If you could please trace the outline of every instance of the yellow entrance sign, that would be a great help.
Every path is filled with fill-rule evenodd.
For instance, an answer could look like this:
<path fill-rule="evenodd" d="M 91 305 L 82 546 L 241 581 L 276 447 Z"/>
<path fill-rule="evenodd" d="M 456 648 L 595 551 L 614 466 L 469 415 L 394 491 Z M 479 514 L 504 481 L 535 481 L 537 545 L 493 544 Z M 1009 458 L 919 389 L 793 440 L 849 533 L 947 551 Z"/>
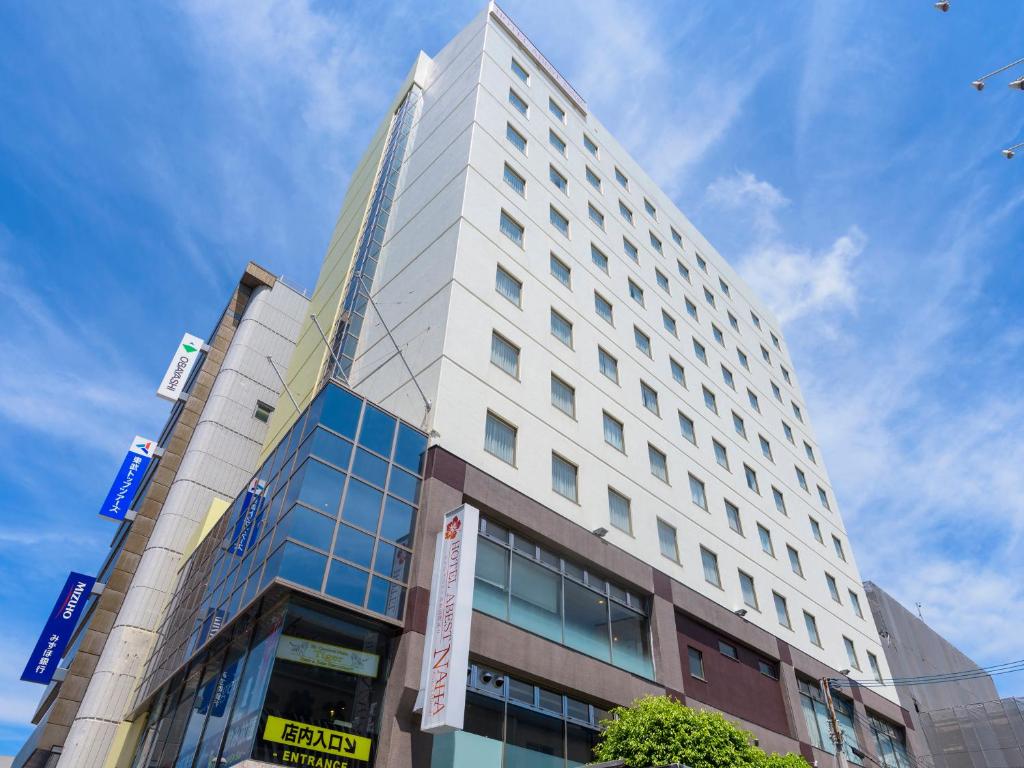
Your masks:
<path fill-rule="evenodd" d="M 308 749 L 357 760 L 368 760 L 370 755 L 371 739 L 339 731 L 268 715 L 267 722 L 263 736 L 264 740 L 300 748 Z"/>

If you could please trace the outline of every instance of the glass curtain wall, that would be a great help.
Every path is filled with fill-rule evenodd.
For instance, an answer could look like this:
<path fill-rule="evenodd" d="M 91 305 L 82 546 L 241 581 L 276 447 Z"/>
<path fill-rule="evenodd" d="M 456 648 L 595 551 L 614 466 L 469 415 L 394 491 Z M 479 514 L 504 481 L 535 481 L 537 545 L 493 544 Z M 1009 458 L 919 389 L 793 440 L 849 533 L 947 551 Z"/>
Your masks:
<path fill-rule="evenodd" d="M 521 536 L 482 518 L 480 539 L 478 543 L 474 600 L 475 609 L 549 639 L 647 678 L 653 678 L 653 671 L 646 600 Z"/>

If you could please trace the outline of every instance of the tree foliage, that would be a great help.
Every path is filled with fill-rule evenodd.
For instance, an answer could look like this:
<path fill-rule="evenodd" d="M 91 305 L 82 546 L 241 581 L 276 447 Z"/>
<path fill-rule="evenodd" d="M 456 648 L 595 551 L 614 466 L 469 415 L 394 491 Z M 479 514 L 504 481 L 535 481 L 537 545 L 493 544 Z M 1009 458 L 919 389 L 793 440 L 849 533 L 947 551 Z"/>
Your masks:
<path fill-rule="evenodd" d="M 736 726 L 717 713 L 692 709 L 666 696 L 647 696 L 636 700 L 630 707 L 618 707 L 611 712 L 614 718 L 604 721 L 605 728 L 594 751 L 595 757 L 599 761 L 622 760 L 631 768 L 644 768 L 680 762 L 692 768 L 810 768 L 799 755 L 769 755 L 752 744 L 752 735 Z"/>

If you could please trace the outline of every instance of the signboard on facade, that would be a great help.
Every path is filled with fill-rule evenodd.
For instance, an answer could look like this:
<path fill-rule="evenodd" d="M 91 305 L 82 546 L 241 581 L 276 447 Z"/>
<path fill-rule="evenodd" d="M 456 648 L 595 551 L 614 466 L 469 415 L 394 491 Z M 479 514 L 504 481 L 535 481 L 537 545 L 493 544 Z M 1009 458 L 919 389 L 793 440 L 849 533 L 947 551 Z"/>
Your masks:
<path fill-rule="evenodd" d="M 140 486 L 145 473 L 157 449 L 157 442 L 136 435 L 131 444 L 104 502 L 99 514 L 118 521 L 123 520 Z"/>
<path fill-rule="evenodd" d="M 300 663 L 372 678 L 377 677 L 380 658 L 377 654 L 369 653 L 334 645 L 290 636 L 282 634 L 276 653 L 277 658 L 293 661 Z"/>
<path fill-rule="evenodd" d="M 193 335 L 185 333 L 163 377 L 156 393 L 160 397 L 173 401 L 178 400 L 198 359 L 200 353 L 205 342 L 201 339 Z"/>
<path fill-rule="evenodd" d="M 266 481 L 255 478 L 250 484 L 243 500 L 228 549 L 229 553 L 235 556 L 242 556 L 254 545 L 258 537 L 264 511 L 265 493 L 267 485 Z"/>
<path fill-rule="evenodd" d="M 328 754 L 337 757 L 364 761 L 369 760 L 372 743 L 371 739 L 344 732 L 269 715 L 263 735 L 264 740 L 285 745 Z M 285 762 L 295 762 L 305 765 L 315 765 L 307 756 L 293 753 L 295 759 L 291 759 L 289 751 L 284 749 L 282 757 Z M 331 765 L 324 760 L 320 765 Z"/>
<path fill-rule="evenodd" d="M 421 679 L 421 688 L 417 701 L 422 713 L 421 730 L 431 734 L 463 729 L 466 691 L 465 672 L 469 663 L 469 647 L 479 516 L 477 508 L 465 504 L 446 514 L 436 547 Z"/>
<path fill-rule="evenodd" d="M 95 583 L 95 578 L 75 572 L 71 572 L 41 633 L 21 676 L 21 680 L 45 684 L 49 683 L 66 648 Z"/>

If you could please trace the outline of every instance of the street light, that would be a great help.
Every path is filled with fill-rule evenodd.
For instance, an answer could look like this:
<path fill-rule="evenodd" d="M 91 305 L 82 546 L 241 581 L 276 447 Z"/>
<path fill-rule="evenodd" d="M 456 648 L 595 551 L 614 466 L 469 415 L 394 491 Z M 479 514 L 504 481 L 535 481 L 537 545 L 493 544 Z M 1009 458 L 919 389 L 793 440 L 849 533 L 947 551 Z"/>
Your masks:
<path fill-rule="evenodd" d="M 1015 150 L 1024 147 L 1024 142 L 1022 142 L 1002 150 L 1002 154 L 1008 159 L 1012 159 L 1015 155 Z"/>
<path fill-rule="evenodd" d="M 1024 63 L 1024 57 L 982 76 L 973 81 L 971 85 L 979 92 L 983 90 L 985 85 L 984 81 L 993 76 Z M 1024 91 L 1024 76 L 1010 83 L 1010 87 L 1015 87 Z"/>
<path fill-rule="evenodd" d="M 1024 76 L 1022 76 L 1008 84 L 1010 88 L 1024 90 Z"/>
<path fill-rule="evenodd" d="M 947 0 L 940 0 L 934 3 L 934 7 L 944 13 L 949 11 L 950 7 L 950 2 Z"/>

